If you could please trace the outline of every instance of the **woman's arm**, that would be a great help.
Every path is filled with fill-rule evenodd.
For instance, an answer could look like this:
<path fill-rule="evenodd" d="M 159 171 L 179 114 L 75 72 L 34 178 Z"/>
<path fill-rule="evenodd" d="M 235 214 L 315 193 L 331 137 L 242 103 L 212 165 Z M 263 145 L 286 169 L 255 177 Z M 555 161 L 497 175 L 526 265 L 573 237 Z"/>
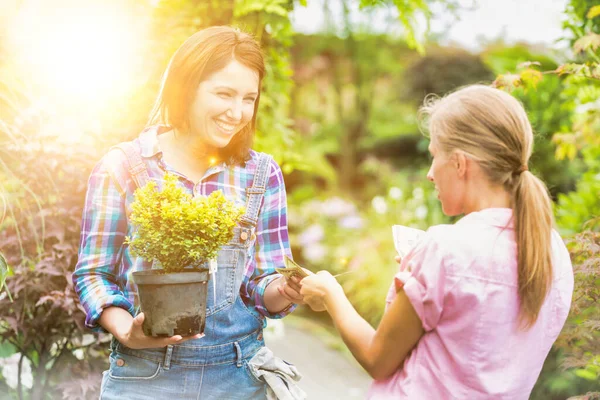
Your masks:
<path fill-rule="evenodd" d="M 125 157 L 119 157 L 119 152 L 110 152 L 96 165 L 89 178 L 82 220 L 78 261 L 72 277 L 75 289 L 86 312 L 86 327 L 96 331 L 102 331 L 103 327 L 97 323 L 105 309 L 111 307 L 118 307 L 131 314 L 134 310 L 133 301 L 123 290 L 119 282 L 123 282 L 124 276 L 119 276 L 119 265 L 123 256 L 123 244 L 127 231 L 127 219 L 125 210 L 124 187 L 125 178 L 117 177 L 115 172 L 122 169 L 127 172 Z"/>
<path fill-rule="evenodd" d="M 322 299 L 344 341 L 356 359 L 374 379 L 379 380 L 387 378 L 400 368 L 406 357 L 415 346 L 425 332 L 419 318 L 404 291 L 400 290 L 391 305 L 386 312 L 377 330 L 373 329 L 356 311 L 345 295 L 342 288 L 329 272 L 319 272 L 318 274 L 304 278 L 301 283 L 302 287 L 301 293 L 305 296 L 308 303 Z"/>
<path fill-rule="evenodd" d="M 127 167 L 120 151 L 110 153 L 95 167 L 89 179 L 84 210 L 78 261 L 73 277 L 73 283 L 86 312 L 86 325 L 93 330 L 100 331 L 104 330 L 110 333 L 120 342 L 130 348 L 140 348 L 163 347 L 169 344 L 180 343 L 200 336 L 187 337 L 175 336 L 168 338 L 156 338 L 148 337 L 143 333 L 142 326 L 144 315 L 132 316 L 134 310 L 133 303 L 126 291 L 121 286 L 126 280 L 125 275 L 128 271 L 119 272 L 124 249 L 123 244 L 127 231 L 127 218 L 125 210 L 125 185 L 131 184 L 126 175 Z"/>
<path fill-rule="evenodd" d="M 293 282 L 287 282 L 281 275 L 276 273 L 275 268 L 280 267 L 285 267 L 284 256 L 291 256 L 287 224 L 287 203 L 285 187 L 281 168 L 272 160 L 269 169 L 269 176 L 263 203 L 258 219 L 256 230 L 256 239 L 254 256 L 250 261 L 241 291 L 242 297 L 247 305 L 254 308 L 261 315 L 271 318 L 280 318 L 292 311 L 296 302 L 300 302 L 299 285 Z"/>

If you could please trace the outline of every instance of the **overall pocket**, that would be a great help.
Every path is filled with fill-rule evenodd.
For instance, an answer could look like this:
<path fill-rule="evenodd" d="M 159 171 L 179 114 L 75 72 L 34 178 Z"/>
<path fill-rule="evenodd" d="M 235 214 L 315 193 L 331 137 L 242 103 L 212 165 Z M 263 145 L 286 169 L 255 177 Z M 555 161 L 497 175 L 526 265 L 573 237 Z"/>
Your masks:
<path fill-rule="evenodd" d="M 238 288 L 236 288 L 236 276 L 238 257 L 239 252 L 234 249 L 225 247 L 218 253 L 217 260 L 218 267 L 215 280 L 215 274 L 211 274 L 208 283 L 207 294 L 208 292 L 206 313 L 207 317 L 229 307 L 234 303 Z M 205 267 L 208 268 L 208 262 Z"/>
<path fill-rule="evenodd" d="M 110 356 L 110 368 L 108 372 L 108 378 L 119 381 L 148 381 L 156 378 L 162 372 L 161 364 L 154 361 L 149 360 L 124 353 L 113 351 Z"/>

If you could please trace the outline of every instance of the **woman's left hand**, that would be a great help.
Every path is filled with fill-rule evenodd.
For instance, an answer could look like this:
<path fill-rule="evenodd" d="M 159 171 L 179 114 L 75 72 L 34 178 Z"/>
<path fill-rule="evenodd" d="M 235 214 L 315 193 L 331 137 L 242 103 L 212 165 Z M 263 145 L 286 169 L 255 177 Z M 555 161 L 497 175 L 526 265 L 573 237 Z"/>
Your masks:
<path fill-rule="evenodd" d="M 280 278 L 281 281 L 277 287 L 279 294 L 287 300 L 293 303 L 298 304 L 305 304 L 304 297 L 300 292 L 300 281 L 297 277 L 293 277 L 287 280 L 284 276 Z"/>

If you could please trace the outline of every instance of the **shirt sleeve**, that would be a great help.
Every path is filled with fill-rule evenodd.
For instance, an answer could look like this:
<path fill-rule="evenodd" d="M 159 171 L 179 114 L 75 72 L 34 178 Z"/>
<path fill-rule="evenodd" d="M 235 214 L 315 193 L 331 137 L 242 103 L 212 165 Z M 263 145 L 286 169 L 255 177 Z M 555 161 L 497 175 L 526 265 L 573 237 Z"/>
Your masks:
<path fill-rule="evenodd" d="M 133 303 L 124 293 L 120 283 L 124 277 L 119 277 L 119 272 L 123 250 L 123 244 L 127 231 L 127 222 L 123 186 L 119 184 L 113 171 L 118 160 L 111 153 L 96 165 L 89 178 L 83 215 L 78 260 L 72 279 L 75 289 L 86 312 L 86 327 L 98 332 L 107 332 L 97 323 L 104 309 L 111 306 L 121 307 L 133 315 L 134 309 Z"/>
<path fill-rule="evenodd" d="M 275 268 L 285 267 L 284 260 L 285 256 L 291 257 L 287 221 L 287 202 L 285 186 L 281 169 L 273 159 L 270 166 L 270 173 L 264 197 L 264 201 L 259 214 L 256 230 L 256 239 L 254 256 L 250 258 L 241 292 L 247 306 L 254 309 L 262 316 L 275 319 L 283 317 L 293 311 L 298 306 L 294 304 L 278 313 L 269 312 L 264 302 L 264 295 L 266 287 L 273 281 L 282 275 L 276 273 Z"/>
<path fill-rule="evenodd" d="M 402 261 L 400 267 L 400 271 L 395 275 L 393 284 L 390 290 L 396 292 L 402 287 L 420 320 L 425 331 L 430 331 L 436 328 L 440 319 L 448 289 L 450 283 L 447 279 L 445 264 L 445 253 L 439 239 L 430 229 L 427 233 Z"/>

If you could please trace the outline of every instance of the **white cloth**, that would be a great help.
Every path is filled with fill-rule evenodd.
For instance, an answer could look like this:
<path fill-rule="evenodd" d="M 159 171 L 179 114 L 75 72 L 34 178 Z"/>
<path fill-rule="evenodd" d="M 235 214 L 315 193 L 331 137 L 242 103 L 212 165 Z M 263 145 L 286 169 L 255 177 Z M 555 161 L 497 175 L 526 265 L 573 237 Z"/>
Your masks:
<path fill-rule="evenodd" d="M 296 384 L 302 377 L 296 367 L 275 356 L 271 350 L 266 347 L 263 347 L 249 360 L 248 365 L 251 371 L 256 378 L 267 382 L 267 400 L 305 400 L 308 395 Z"/>

